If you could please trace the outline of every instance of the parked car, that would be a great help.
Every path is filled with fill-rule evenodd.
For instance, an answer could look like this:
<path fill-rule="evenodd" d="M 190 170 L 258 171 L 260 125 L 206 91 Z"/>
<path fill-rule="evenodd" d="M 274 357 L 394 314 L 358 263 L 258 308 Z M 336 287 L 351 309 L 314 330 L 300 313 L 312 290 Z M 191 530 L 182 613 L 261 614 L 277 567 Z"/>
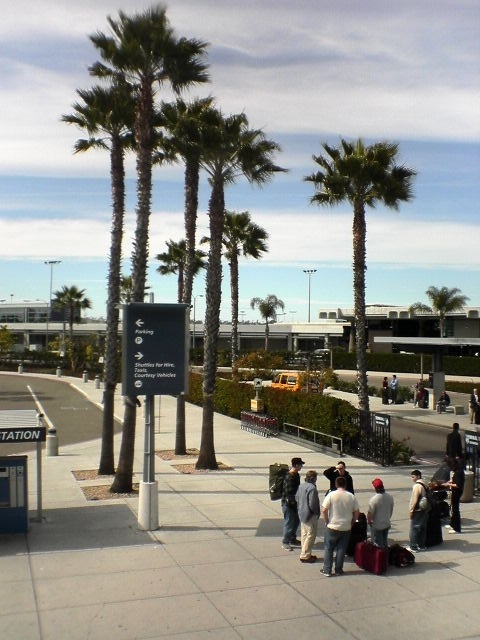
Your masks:
<path fill-rule="evenodd" d="M 283 390 L 295 392 L 303 392 L 318 393 L 320 390 L 320 381 L 315 375 L 309 375 L 304 372 L 279 372 L 271 384 L 271 388 L 281 389 Z"/>

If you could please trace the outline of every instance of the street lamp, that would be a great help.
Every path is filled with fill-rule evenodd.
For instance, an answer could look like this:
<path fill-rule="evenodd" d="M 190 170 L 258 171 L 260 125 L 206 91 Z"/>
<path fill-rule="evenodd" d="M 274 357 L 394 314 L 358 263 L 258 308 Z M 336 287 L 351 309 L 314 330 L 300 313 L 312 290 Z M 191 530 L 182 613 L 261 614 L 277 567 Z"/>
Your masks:
<path fill-rule="evenodd" d="M 196 298 L 199 297 L 204 297 L 203 294 L 199 294 L 195 296 L 193 296 L 193 327 L 192 344 L 192 348 L 195 349 L 195 345 L 196 327 Z"/>
<path fill-rule="evenodd" d="M 311 290 L 311 278 L 312 274 L 316 273 L 317 269 L 304 269 L 303 272 L 307 274 L 308 278 L 308 323 L 310 323 L 310 310 Z"/>
<path fill-rule="evenodd" d="M 46 344 L 45 348 L 48 352 L 49 328 L 49 321 L 51 314 L 52 287 L 53 283 L 53 266 L 60 263 L 60 260 L 50 260 L 48 261 L 44 261 L 44 265 L 45 264 L 50 266 L 50 281 L 49 300 L 47 313 L 46 324 Z"/>
<path fill-rule="evenodd" d="M 240 323 L 244 323 L 244 319 L 246 312 L 244 311 L 240 311 L 239 314 L 241 317 Z"/>
<path fill-rule="evenodd" d="M 294 314 L 297 312 L 294 310 L 289 312 L 292 314 L 292 318 L 291 322 L 294 323 Z"/>

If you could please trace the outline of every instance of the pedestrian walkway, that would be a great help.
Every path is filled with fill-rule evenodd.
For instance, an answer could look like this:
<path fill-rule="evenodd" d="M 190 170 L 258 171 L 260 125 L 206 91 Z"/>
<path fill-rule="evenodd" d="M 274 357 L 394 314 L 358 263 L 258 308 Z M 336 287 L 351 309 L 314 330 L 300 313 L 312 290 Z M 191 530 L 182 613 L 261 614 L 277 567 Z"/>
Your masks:
<path fill-rule="evenodd" d="M 177 640 L 240 639 L 309 640 L 313 637 L 364 640 L 395 640 L 427 634 L 437 640 L 471 639 L 480 637 L 480 509 L 478 501 L 462 505 L 463 534 L 446 536 L 443 545 L 417 555 L 413 568 L 389 568 L 385 577 L 367 574 L 350 561 L 345 563 L 345 574 L 332 580 L 320 574 L 321 563 L 307 564 L 299 562 L 299 552 L 281 549 L 282 519 L 280 504 L 268 499 L 268 464 L 300 455 L 306 462 L 305 471 L 311 468 L 320 471 L 338 461 L 336 457 L 276 438 L 264 438 L 240 429 L 239 421 L 215 415 L 215 446 L 217 459 L 230 469 L 216 472 L 182 473 L 180 465 L 191 460 L 165 460 L 156 456 L 156 478 L 158 482 L 159 529 L 151 533 L 137 530 L 138 497 L 125 497 L 94 502 L 85 500 L 82 485 L 109 484 L 106 478 L 78 482 L 72 472 L 98 468 L 100 440 L 65 446 L 60 443 L 59 457 L 43 458 L 43 522 L 32 522 L 28 535 L 0 535 L 0 594 L 2 605 L 0 620 L 1 640 L 123 640 L 165 638 Z M 408 505 L 411 489 L 410 468 L 382 468 L 367 461 L 346 457 L 346 465 L 353 477 L 361 509 L 366 511 L 373 477 L 380 476 L 396 500 L 390 539 L 405 544 L 408 539 Z M 174 449 L 176 399 L 164 396 L 156 407 L 156 450 Z M 202 416 L 202 408 L 187 405 L 187 446 L 199 448 Z M 134 472 L 139 481 L 143 474 L 143 414 L 139 411 Z M 61 382 L 70 382 L 94 402 L 101 403 L 101 392 L 93 383 L 70 379 Z M 29 464 L 31 511 L 35 514 L 35 465 Z M 323 559 L 322 526 L 314 553 Z M 320 493 L 328 488 L 328 483 L 320 474 L 318 485 Z M 117 412 L 121 417 L 123 409 L 118 397 Z M 398 405 L 405 416 L 411 409 Z M 121 441 L 116 437 L 116 456 Z"/>

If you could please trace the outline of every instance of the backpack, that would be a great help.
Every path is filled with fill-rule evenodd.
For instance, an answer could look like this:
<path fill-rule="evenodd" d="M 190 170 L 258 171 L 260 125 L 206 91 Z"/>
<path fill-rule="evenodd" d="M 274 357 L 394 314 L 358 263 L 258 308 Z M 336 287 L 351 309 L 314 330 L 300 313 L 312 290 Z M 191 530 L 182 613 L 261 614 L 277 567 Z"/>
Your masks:
<path fill-rule="evenodd" d="M 423 483 L 419 483 L 424 487 L 425 491 L 425 496 L 421 497 L 418 503 L 418 508 L 424 511 L 430 511 L 434 508 L 435 504 L 435 499 L 432 493 L 428 487 Z"/>
<path fill-rule="evenodd" d="M 278 463 L 274 463 L 269 466 L 269 494 L 271 500 L 278 500 L 282 498 L 283 492 L 283 487 L 285 478 L 289 471 L 289 466 L 286 464 Z"/>
<path fill-rule="evenodd" d="M 389 555 L 388 560 L 389 564 L 393 565 L 397 567 L 405 567 L 410 565 L 415 562 L 415 558 L 414 554 L 404 547 L 398 544 L 394 544 L 389 547 Z"/>

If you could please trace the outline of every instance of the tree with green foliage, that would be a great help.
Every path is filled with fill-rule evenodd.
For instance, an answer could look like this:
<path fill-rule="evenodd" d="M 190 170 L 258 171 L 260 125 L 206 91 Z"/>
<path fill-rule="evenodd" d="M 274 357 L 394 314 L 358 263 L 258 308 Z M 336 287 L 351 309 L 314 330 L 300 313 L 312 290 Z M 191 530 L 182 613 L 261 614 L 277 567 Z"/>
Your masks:
<path fill-rule="evenodd" d="M 175 95 L 192 85 L 208 81 L 207 67 L 203 60 L 207 44 L 198 40 L 177 37 L 167 18 L 165 7 L 158 6 L 130 16 L 119 10 L 118 19 L 107 18 L 111 31 L 109 35 L 99 32 L 90 36 L 91 41 L 100 53 L 102 59 L 89 68 L 93 76 L 129 85 L 136 96 L 134 134 L 136 158 L 137 190 L 136 224 L 132 263 L 132 302 L 143 302 L 147 272 L 152 190 L 152 170 L 155 139 L 155 99 L 157 88 L 162 88 L 168 83 Z M 112 492 L 129 492 L 132 488 L 136 414 L 136 397 L 126 397 L 120 456 L 112 488 Z"/>
<path fill-rule="evenodd" d="M 121 267 L 123 234 L 125 211 L 125 170 L 124 166 L 125 152 L 133 147 L 133 131 L 135 112 L 135 104 L 130 86 L 116 84 L 106 88 L 97 86 L 89 90 L 76 90 L 81 101 L 74 103 L 72 115 L 62 115 L 62 121 L 75 125 L 86 132 L 89 138 L 77 140 L 74 148 L 76 153 L 83 152 L 93 149 L 101 149 L 110 151 L 110 168 L 112 203 L 112 220 L 109 261 L 104 375 L 102 431 L 102 443 L 98 473 L 102 475 L 113 475 L 115 470 L 114 463 L 114 405 L 115 391 L 119 378 L 118 337 Z"/>
<path fill-rule="evenodd" d="M 268 351 L 269 337 L 269 326 L 270 322 L 276 322 L 278 309 L 283 310 L 285 306 L 284 302 L 275 295 L 270 293 L 266 298 L 253 297 L 250 302 L 251 309 L 258 308 L 261 316 L 265 323 L 265 351 Z"/>
<path fill-rule="evenodd" d="M 179 303 L 183 301 L 184 281 L 185 271 L 187 259 L 186 244 L 184 239 L 177 242 L 170 240 L 166 242 L 167 246 L 167 251 L 156 255 L 156 259 L 162 263 L 157 269 L 157 272 L 163 275 L 177 274 L 177 300 Z M 199 249 L 195 251 L 193 270 L 193 276 L 197 275 L 200 270 L 206 267 L 205 259 L 207 254 Z"/>
<path fill-rule="evenodd" d="M 239 290 L 239 259 L 240 255 L 253 258 L 258 260 L 268 249 L 267 243 L 268 233 L 261 227 L 252 221 L 249 212 L 234 212 L 226 211 L 223 237 L 224 255 L 229 265 L 230 273 L 231 308 L 232 312 L 231 316 L 232 324 L 231 345 L 232 369 L 236 371 L 236 361 L 238 357 L 238 312 Z"/>
<path fill-rule="evenodd" d="M 425 313 L 438 315 L 440 328 L 440 337 L 445 337 L 445 326 L 446 314 L 462 310 L 465 305 L 468 301 L 470 297 L 464 296 L 459 288 L 448 288 L 444 286 L 440 288 L 434 286 L 430 286 L 425 293 L 430 300 L 431 304 L 430 306 L 420 302 L 416 302 L 409 307 L 409 312 L 414 315 Z"/>
<path fill-rule="evenodd" d="M 0 356 L 6 356 L 10 352 L 12 348 L 16 343 L 16 338 L 14 334 L 8 329 L 6 325 L 2 325 L 0 328 Z"/>
<path fill-rule="evenodd" d="M 366 359 L 367 339 L 365 300 L 366 244 L 366 207 L 374 208 L 378 204 L 382 204 L 388 208 L 398 209 L 400 202 L 408 202 L 412 197 L 412 181 L 417 172 L 402 165 L 397 165 L 398 145 L 385 141 L 366 146 L 361 139 L 351 143 L 342 138 L 338 147 L 323 143 L 324 155 L 313 156 L 313 160 L 320 168 L 317 172 L 305 177 L 306 181 L 314 184 L 314 193 L 310 202 L 323 206 L 334 206 L 347 202 L 353 207 L 353 288 L 356 342 L 357 376 L 359 408 L 363 410 L 369 410 L 369 404 Z"/>
<path fill-rule="evenodd" d="M 243 177 L 254 185 L 261 185 L 271 180 L 275 173 L 283 170 L 273 162 L 273 156 L 280 149 L 276 143 L 266 138 L 262 130 L 250 129 L 246 114 L 223 115 L 220 110 L 216 110 L 214 120 L 208 130 L 206 137 L 208 143 L 200 166 L 207 172 L 211 189 L 208 208 L 209 222 L 209 248 L 206 281 L 206 306 L 204 342 L 203 397 L 203 410 L 202 431 L 199 457 L 195 467 L 199 469 L 217 469 L 215 453 L 213 420 L 214 414 L 214 397 L 217 364 L 217 350 L 220 320 L 221 289 L 222 277 L 222 248 L 225 213 L 225 187 Z"/>

